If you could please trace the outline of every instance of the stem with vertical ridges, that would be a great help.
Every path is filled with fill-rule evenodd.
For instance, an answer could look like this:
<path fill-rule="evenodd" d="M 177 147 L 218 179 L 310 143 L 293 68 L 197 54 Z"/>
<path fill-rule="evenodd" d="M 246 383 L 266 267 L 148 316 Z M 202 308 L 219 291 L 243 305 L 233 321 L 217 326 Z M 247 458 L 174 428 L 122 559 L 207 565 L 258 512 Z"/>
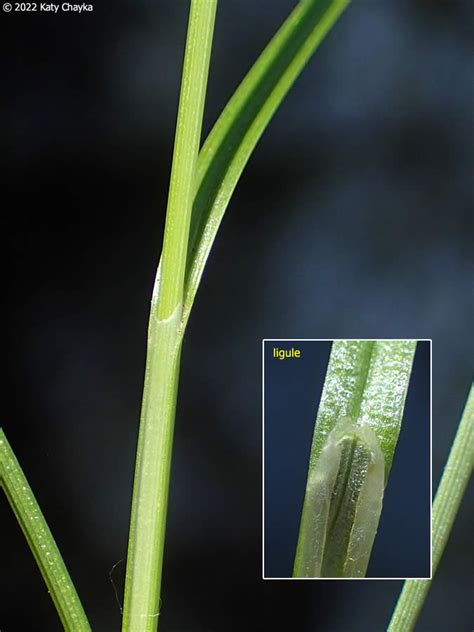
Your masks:
<path fill-rule="evenodd" d="M 158 627 L 159 606 L 172 445 L 178 383 L 181 342 L 180 326 L 182 313 L 184 280 L 197 158 L 198 154 L 217 0 L 192 0 L 191 4 L 185 53 L 163 247 L 162 264 L 159 268 L 152 299 L 148 335 L 147 356 L 133 495 L 126 577 L 122 632 L 155 632 Z"/>

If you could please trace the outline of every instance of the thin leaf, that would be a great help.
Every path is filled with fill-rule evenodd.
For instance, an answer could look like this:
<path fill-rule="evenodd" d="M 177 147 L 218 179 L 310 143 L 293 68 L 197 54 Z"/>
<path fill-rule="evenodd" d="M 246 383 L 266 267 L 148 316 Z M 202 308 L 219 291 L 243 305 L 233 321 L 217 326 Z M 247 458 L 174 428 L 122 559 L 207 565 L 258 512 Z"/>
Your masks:
<path fill-rule="evenodd" d="M 185 328 L 206 263 L 222 219 L 241 174 L 262 134 L 287 93 L 317 48 L 351 0 L 303 0 L 298 4 L 257 60 L 224 109 L 209 135 L 199 155 L 190 236 L 186 277 L 186 288 L 182 321 Z"/>
<path fill-rule="evenodd" d="M 436 572 L 473 470 L 474 462 L 474 387 L 472 384 L 460 423 L 453 443 L 433 505 L 432 576 Z M 415 627 L 419 615 L 431 586 L 431 580 L 406 580 L 388 628 L 388 632 L 411 632 Z"/>
<path fill-rule="evenodd" d="M 47 586 L 65 630 L 69 632 L 90 632 L 91 629 L 74 586 L 55 541 L 25 476 L 2 429 L 0 429 L 0 481 L 10 505 L 26 538 Z"/>

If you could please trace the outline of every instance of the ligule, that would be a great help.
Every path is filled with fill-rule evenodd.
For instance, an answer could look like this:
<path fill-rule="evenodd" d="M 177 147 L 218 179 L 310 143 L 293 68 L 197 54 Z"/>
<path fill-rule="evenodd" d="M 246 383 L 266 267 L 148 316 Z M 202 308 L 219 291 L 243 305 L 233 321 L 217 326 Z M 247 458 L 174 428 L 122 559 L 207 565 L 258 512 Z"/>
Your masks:
<path fill-rule="evenodd" d="M 384 487 L 384 461 L 379 442 L 373 430 L 366 424 L 357 425 L 350 418 L 344 417 L 338 421 L 328 436 L 317 463 L 309 476 L 306 490 L 308 510 L 305 514 L 298 545 L 297 558 L 303 560 L 299 577 L 363 577 L 366 572 L 381 513 Z"/>

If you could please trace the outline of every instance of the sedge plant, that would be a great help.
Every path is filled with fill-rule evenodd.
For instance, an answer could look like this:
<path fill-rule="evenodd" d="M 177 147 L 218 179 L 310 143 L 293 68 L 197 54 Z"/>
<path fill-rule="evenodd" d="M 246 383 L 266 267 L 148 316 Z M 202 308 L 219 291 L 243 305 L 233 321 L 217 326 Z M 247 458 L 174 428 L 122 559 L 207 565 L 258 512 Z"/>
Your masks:
<path fill-rule="evenodd" d="M 146 367 L 132 504 L 122 632 L 155 632 L 158 628 L 161 579 L 174 422 L 177 398 L 181 350 L 185 329 L 205 265 L 224 213 L 242 172 L 268 123 L 309 59 L 351 0 L 301 0 L 259 57 L 226 106 L 200 149 L 201 128 L 217 0 L 191 0 L 166 221 L 162 252 L 152 296 L 148 331 Z M 57 547 L 12 450 L 3 432 L 0 436 L 0 480 L 43 575 L 66 632 L 88 632 L 91 628 Z"/>

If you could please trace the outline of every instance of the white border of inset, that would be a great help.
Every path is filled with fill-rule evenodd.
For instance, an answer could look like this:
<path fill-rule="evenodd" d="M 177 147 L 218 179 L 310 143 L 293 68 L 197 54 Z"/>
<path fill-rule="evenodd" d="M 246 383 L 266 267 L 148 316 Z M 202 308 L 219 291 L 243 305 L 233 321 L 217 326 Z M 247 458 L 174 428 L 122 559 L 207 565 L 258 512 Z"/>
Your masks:
<path fill-rule="evenodd" d="M 331 342 L 343 340 L 383 341 L 414 340 L 418 342 L 430 342 L 430 348 L 430 458 L 430 501 L 433 497 L 432 488 L 432 383 L 433 343 L 432 339 L 408 339 L 386 338 L 377 339 L 359 338 L 310 339 L 306 338 L 266 338 L 262 340 L 262 579 L 268 581 L 288 580 L 301 581 L 369 581 L 392 580 L 404 581 L 407 580 L 432 580 L 432 502 L 430 502 L 430 577 L 375 577 L 353 578 L 306 578 L 284 577 L 265 577 L 265 465 L 265 342 Z"/>

